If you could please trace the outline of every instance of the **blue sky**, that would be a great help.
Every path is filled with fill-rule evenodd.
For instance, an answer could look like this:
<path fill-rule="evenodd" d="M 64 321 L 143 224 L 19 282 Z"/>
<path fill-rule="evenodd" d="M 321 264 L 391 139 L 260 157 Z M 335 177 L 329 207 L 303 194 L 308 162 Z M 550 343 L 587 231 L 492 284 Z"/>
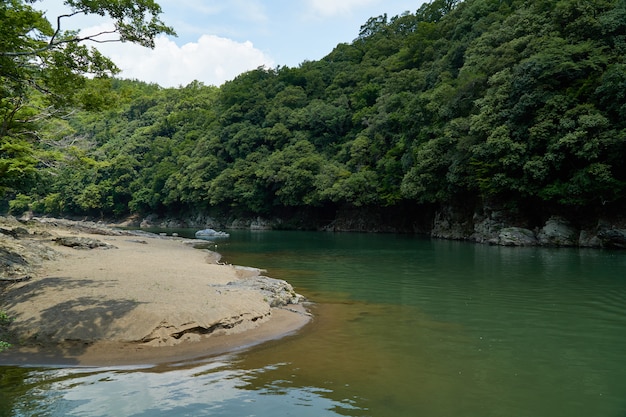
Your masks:
<path fill-rule="evenodd" d="M 421 0 L 231 0 L 157 0 L 163 10 L 162 19 L 176 30 L 178 37 L 158 37 L 154 51 L 133 45 L 114 43 L 95 45 L 106 55 L 113 59 L 122 70 L 121 77 L 138 79 L 149 82 L 155 82 L 165 87 L 174 87 L 198 80 L 210 85 L 219 85 L 245 71 L 261 66 L 274 67 L 284 65 L 294 67 L 306 60 L 318 60 L 330 52 L 339 43 L 350 42 L 357 37 L 360 28 L 369 18 L 387 13 L 389 17 L 401 14 L 406 11 L 415 12 L 425 1 Z M 75 17 L 65 23 L 67 29 L 81 29 L 85 32 L 96 31 L 106 28 L 109 23 L 99 17 L 86 18 Z M 51 20 L 64 11 L 61 0 L 44 0 L 35 5 L 45 11 Z"/>

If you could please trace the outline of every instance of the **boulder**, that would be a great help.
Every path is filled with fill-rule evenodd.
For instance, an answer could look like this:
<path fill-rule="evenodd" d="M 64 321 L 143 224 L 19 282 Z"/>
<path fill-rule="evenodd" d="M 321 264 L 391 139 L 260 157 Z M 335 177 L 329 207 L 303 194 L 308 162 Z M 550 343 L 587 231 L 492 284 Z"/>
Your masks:
<path fill-rule="evenodd" d="M 489 243 L 505 246 L 537 246 L 538 242 L 533 231 L 524 228 L 516 227 L 508 227 L 500 230 L 497 238 Z"/>
<path fill-rule="evenodd" d="M 577 246 L 579 242 L 579 233 L 567 220 L 558 216 L 554 216 L 547 220 L 544 227 L 538 233 L 537 238 L 541 245 L 550 246 Z"/>
<path fill-rule="evenodd" d="M 608 228 L 604 228 L 599 231 L 597 235 L 598 239 L 602 242 L 602 247 L 607 248 L 622 249 L 626 249 L 626 229 Z"/>
<path fill-rule="evenodd" d="M 99 248 L 108 249 L 115 248 L 115 246 L 106 243 L 95 239 L 80 237 L 60 237 L 54 240 L 57 244 L 77 249 L 92 249 Z"/>
<path fill-rule="evenodd" d="M 31 274 L 34 270 L 38 268 L 44 260 L 48 260 L 55 259 L 59 254 L 40 242 L 24 240 L 18 240 L 0 235 L 0 277 L 17 277 Z"/>
<path fill-rule="evenodd" d="M 598 237 L 596 233 L 585 230 L 581 230 L 578 241 L 578 247 L 597 248 L 602 248 L 602 241 Z"/>
<path fill-rule="evenodd" d="M 497 240 L 500 230 L 507 227 L 506 222 L 500 215 L 499 211 L 492 211 L 482 214 L 475 213 L 473 218 L 474 230 L 469 239 L 472 241 L 479 243 L 488 243 Z"/>
<path fill-rule="evenodd" d="M 303 301 L 304 297 L 296 293 L 291 285 L 286 281 L 258 275 L 259 276 L 251 276 L 226 284 L 231 287 L 235 287 L 253 289 L 263 294 L 264 298 L 271 307 L 280 307 L 292 304 L 297 304 Z"/>

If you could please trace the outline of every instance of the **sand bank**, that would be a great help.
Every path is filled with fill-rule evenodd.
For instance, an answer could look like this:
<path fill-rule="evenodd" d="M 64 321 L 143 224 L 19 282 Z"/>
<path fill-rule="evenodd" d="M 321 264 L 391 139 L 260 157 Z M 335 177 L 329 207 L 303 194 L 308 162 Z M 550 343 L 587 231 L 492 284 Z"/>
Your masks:
<path fill-rule="evenodd" d="M 15 244 L 26 242 L 44 247 L 42 253 L 49 254 L 30 279 L 5 285 L 0 297 L 0 306 L 13 320 L 8 328 L 14 347 L 0 354 L 0 363 L 59 363 L 83 365 L 102 365 L 163 362 L 220 353 L 283 336 L 295 331 L 308 322 L 309 317 L 300 304 L 301 299 L 286 282 L 263 277 L 260 270 L 218 264 L 216 253 L 194 248 L 188 239 L 137 236 L 122 234 L 102 235 L 100 229 L 93 230 L 66 223 L 58 224 L 46 223 L 17 237 Z M 93 243 L 94 249 L 76 249 L 71 242 Z M 5 235 L 3 239 L 16 239 Z"/>

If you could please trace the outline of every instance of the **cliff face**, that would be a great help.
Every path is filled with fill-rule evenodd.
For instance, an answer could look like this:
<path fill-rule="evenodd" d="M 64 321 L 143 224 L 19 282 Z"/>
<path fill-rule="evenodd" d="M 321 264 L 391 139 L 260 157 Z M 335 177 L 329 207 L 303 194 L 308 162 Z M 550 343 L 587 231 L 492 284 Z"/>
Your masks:
<path fill-rule="evenodd" d="M 532 222 L 522 216 L 511 217 L 510 213 L 493 210 L 484 210 L 480 212 L 474 212 L 470 217 L 450 207 L 445 207 L 435 214 L 431 236 L 438 238 L 464 240 L 495 245 L 512 246 L 588 247 L 597 248 L 626 249 L 626 220 L 619 218 L 608 218 L 586 219 L 585 226 L 562 215 L 551 215 L 544 221 Z"/>

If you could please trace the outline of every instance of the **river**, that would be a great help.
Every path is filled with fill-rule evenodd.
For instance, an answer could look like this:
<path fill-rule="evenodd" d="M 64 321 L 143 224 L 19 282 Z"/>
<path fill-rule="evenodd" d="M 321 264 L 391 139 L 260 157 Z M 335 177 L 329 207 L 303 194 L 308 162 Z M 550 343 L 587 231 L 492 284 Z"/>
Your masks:
<path fill-rule="evenodd" d="M 0 367 L 0 416 L 235 416 L 512 417 L 626 417 L 626 252 L 600 250 L 496 247 L 399 235 L 345 234 L 306 232 L 240 232 L 232 233 L 231 238 L 216 243 L 226 262 L 264 268 L 270 276 L 287 280 L 312 301 L 313 322 L 294 335 L 231 354 L 157 366 L 98 368 L 68 368 Z"/>

